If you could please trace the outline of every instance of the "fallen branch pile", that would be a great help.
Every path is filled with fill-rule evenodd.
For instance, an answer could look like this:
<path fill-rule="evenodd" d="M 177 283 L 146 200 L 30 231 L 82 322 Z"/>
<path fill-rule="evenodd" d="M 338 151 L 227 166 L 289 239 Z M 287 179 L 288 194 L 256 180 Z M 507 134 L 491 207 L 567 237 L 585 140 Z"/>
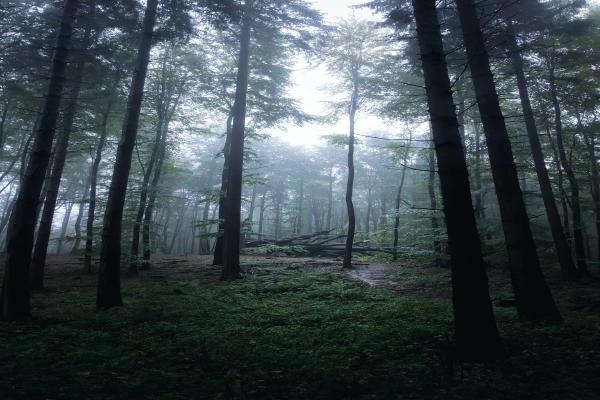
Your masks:
<path fill-rule="evenodd" d="M 301 247 L 312 257 L 318 256 L 325 257 L 340 257 L 344 255 L 345 244 L 344 241 L 347 235 L 333 234 L 331 233 L 337 229 L 327 230 L 288 238 L 276 239 L 267 239 L 263 238 L 255 240 L 246 240 L 243 247 L 250 248 L 255 248 L 264 246 Z M 354 254 L 366 254 L 372 252 L 377 252 L 390 253 L 390 251 L 371 247 L 369 241 L 354 242 L 353 251 Z"/>

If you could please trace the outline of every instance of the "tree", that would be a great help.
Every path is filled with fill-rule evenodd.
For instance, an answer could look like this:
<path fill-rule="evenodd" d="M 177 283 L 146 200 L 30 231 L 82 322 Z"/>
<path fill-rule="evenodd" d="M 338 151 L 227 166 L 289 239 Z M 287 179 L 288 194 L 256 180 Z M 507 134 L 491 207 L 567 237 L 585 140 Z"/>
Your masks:
<path fill-rule="evenodd" d="M 486 137 L 492 172 L 499 204 L 509 259 L 512 282 L 520 318 L 527 320 L 544 320 L 555 321 L 561 319 L 558 309 L 544 280 L 531 230 L 525 205 L 520 187 L 512 150 L 502 112 L 499 103 L 476 7 L 472 0 L 456 0 L 457 8 L 466 49 L 471 76 Z"/>
<path fill-rule="evenodd" d="M 430 115 L 438 166 L 444 212 L 448 234 L 452 268 L 454 319 L 457 351 L 463 360 L 490 360 L 499 357 L 503 351 L 497 329 L 489 296 L 487 281 L 469 186 L 468 173 L 450 85 L 436 8 L 434 0 L 413 0 L 412 4 L 414 11 Z"/>
<path fill-rule="evenodd" d="M 34 234 L 36 214 L 30 211 L 37 208 L 42 187 L 50 157 L 50 149 L 55 133 L 58 112 L 60 105 L 65 78 L 65 72 L 75 17 L 79 4 L 79 0 L 65 0 L 53 58 L 48 87 L 38 129 L 33 144 L 33 151 L 29 159 L 10 218 L 6 252 L 5 273 L 0 301 L 0 307 L 3 319 L 14 319 L 27 317 L 30 313 L 29 267 Z"/>
<path fill-rule="evenodd" d="M 142 29 L 142 33 L 128 99 L 121 140 L 118 149 L 103 222 L 102 237 L 96 306 L 99 310 L 122 305 L 120 284 L 121 229 L 124 203 L 133 150 L 137 133 L 138 124 L 153 36 L 157 10 L 158 0 L 148 0 L 146 7 Z"/>

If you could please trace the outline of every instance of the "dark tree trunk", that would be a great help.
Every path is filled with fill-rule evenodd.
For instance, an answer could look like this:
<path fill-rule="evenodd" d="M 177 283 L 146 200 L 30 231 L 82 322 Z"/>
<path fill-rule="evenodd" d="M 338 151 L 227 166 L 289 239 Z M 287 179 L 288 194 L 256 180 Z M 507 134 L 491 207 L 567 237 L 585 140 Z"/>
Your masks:
<path fill-rule="evenodd" d="M 223 265 L 223 246 L 226 211 L 226 199 L 230 161 L 231 135 L 233 119 L 233 112 L 228 117 L 226 124 L 226 139 L 223 151 L 224 160 L 221 178 L 221 187 L 219 195 L 218 212 L 218 230 L 213 257 L 213 265 Z"/>
<path fill-rule="evenodd" d="M 598 162 L 596 154 L 595 142 L 596 142 L 594 134 L 587 133 L 582 124 L 582 118 L 579 112 L 577 112 L 577 123 L 578 129 L 583 135 L 588 153 L 591 182 L 590 181 L 591 187 L 592 198 L 594 205 L 595 222 L 596 232 L 596 257 L 600 258 L 600 172 L 598 168 Z"/>
<path fill-rule="evenodd" d="M 120 286 L 121 233 L 123 212 L 133 150 L 137 134 L 141 105 L 143 97 L 155 22 L 158 0 L 148 0 L 143 23 L 143 30 L 131 84 L 121 139 L 119 143 L 103 221 L 99 276 L 96 304 L 97 309 L 104 309 L 122 305 Z"/>
<path fill-rule="evenodd" d="M 144 173 L 137 212 L 132 231 L 132 240 L 130 254 L 129 272 L 135 275 L 138 271 L 138 259 L 139 251 L 140 233 L 147 201 L 148 193 L 148 187 L 157 158 L 161 144 L 161 140 L 163 133 L 164 115 L 162 102 L 164 97 L 164 81 L 163 84 L 163 92 L 156 109 L 158 118 L 154 143 L 150 158 L 146 166 Z M 165 78 L 163 71 L 163 79 Z"/>
<path fill-rule="evenodd" d="M 48 166 L 62 94 L 65 77 L 65 72 L 75 17 L 79 4 L 79 0 L 65 0 L 57 39 L 50 72 L 50 78 L 43 108 L 33 146 L 33 150 L 29 158 L 25 174 L 22 178 L 9 223 L 3 285 L 0 300 L 1 319 L 12 320 L 30 316 L 30 265 L 37 214 L 30 211 L 38 209 L 42 187 Z"/>
<path fill-rule="evenodd" d="M 67 156 L 69 142 L 71 133 L 73 129 L 74 121 L 77 112 L 78 100 L 84 75 L 85 65 L 85 60 L 80 57 L 75 68 L 73 79 L 73 84 L 68 94 L 69 102 L 63 117 L 63 125 L 62 129 L 59 133 L 54 148 L 53 155 L 53 161 L 50 176 L 46 183 L 45 194 L 45 198 L 40 221 L 33 252 L 31 267 L 31 288 L 34 290 L 42 290 L 44 286 L 44 271 L 48 246 L 50 238 L 54 214 L 58 197 L 62 175 Z M 86 51 L 90 44 L 91 28 L 87 27 L 85 32 L 84 47 Z"/>
<path fill-rule="evenodd" d="M 356 223 L 355 212 L 352 197 L 353 197 L 354 175 L 355 175 L 354 166 L 355 118 L 358 106 L 359 84 L 358 67 L 354 66 L 352 71 L 353 85 L 353 89 L 349 114 L 349 120 L 350 126 L 348 144 L 348 175 L 345 199 L 348 217 L 348 224 L 343 263 L 343 268 L 348 269 L 352 268 L 352 250 L 356 227 Z"/>
<path fill-rule="evenodd" d="M 442 264 L 440 257 L 442 253 L 441 243 L 439 238 L 440 228 L 437 213 L 437 198 L 435 188 L 435 156 L 433 152 L 430 152 L 428 159 L 429 164 L 428 183 L 428 190 L 431 212 L 432 250 L 433 248 L 435 266 L 440 267 Z"/>
<path fill-rule="evenodd" d="M 90 184 L 89 203 L 86 224 L 86 235 L 84 259 L 84 269 L 86 273 L 92 273 L 92 258 L 94 234 L 94 223 L 97 198 L 97 184 L 99 168 L 101 162 L 103 149 L 105 145 L 108 132 L 108 122 L 111 110 L 114 103 L 114 92 L 110 91 L 109 98 L 107 106 L 102 116 L 100 135 L 92 164 L 90 175 Z"/>
<path fill-rule="evenodd" d="M 579 273 L 586 273 L 587 269 L 583 233 L 583 227 L 581 214 L 580 195 L 579 186 L 575 174 L 567 157 L 563 139 L 562 115 L 555 82 L 554 67 L 552 64 L 549 69 L 549 74 L 550 94 L 555 114 L 555 123 L 556 143 L 560 162 L 569 181 L 571 196 L 571 208 L 573 220 L 573 235 L 577 267 Z"/>
<path fill-rule="evenodd" d="M 452 95 L 439 24 L 434 0 L 412 0 L 417 27 L 417 32 L 427 92 L 427 97 L 437 159 L 452 265 L 452 277 L 455 337 L 458 356 L 464 360 L 493 360 L 502 355 L 503 349 L 497 329 L 488 290 L 488 286 L 472 202 L 465 156 L 462 147 Z"/>
<path fill-rule="evenodd" d="M 519 93 L 530 145 L 542 196 L 557 255 L 563 275 L 567 277 L 573 276 L 576 270 L 571 254 L 567 239 L 564 233 L 546 165 L 531 104 L 519 46 L 509 21 L 507 36 L 507 44 L 513 69 L 517 79 Z"/>
<path fill-rule="evenodd" d="M 226 222 L 223 235 L 223 264 L 221 280 L 230 280 L 238 278 L 240 273 L 239 257 L 240 243 L 241 198 L 242 188 L 243 162 L 246 113 L 246 100 L 248 87 L 251 25 L 251 1 L 246 3 L 246 7 L 240 40 L 240 48 L 236 89 L 231 136 L 231 142 L 229 156 L 229 167 L 227 177 L 227 188 L 225 200 Z"/>
<path fill-rule="evenodd" d="M 508 253 L 512 283 L 520 319 L 528 320 L 540 320 L 557 321 L 561 318 L 551 293 L 545 282 L 532 234 L 526 209 L 519 183 L 517 171 L 505 123 L 499 103 L 476 7 L 473 0 L 456 0 L 474 88 L 486 138 L 492 174 L 496 190 Z"/>

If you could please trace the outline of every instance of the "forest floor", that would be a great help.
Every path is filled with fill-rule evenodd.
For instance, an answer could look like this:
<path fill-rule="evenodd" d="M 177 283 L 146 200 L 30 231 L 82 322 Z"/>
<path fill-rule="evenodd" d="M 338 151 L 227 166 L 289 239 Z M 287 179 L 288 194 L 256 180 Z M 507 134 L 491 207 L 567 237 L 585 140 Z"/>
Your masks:
<path fill-rule="evenodd" d="M 299 258 L 243 257 L 244 278 L 230 283 L 219 282 L 219 269 L 209 265 L 207 257 L 166 257 L 136 277 L 124 276 L 122 288 L 125 307 L 94 312 L 95 276 L 81 274 L 81 259 L 51 256 L 46 291 L 33 296 L 33 319 L 19 322 L 0 322 L 0 399 L 430 399 L 579 399 L 600 399 L 600 284 L 596 281 L 561 282 L 553 270 L 547 274 L 566 322 L 558 326 L 541 326 L 517 322 L 507 276 L 500 270 L 490 270 L 490 285 L 499 327 L 510 357 L 493 365 L 459 364 L 449 361 L 448 341 L 452 334 L 449 271 L 405 260 L 392 265 L 374 262 L 360 265 L 349 273 L 342 271 L 338 260 Z"/>

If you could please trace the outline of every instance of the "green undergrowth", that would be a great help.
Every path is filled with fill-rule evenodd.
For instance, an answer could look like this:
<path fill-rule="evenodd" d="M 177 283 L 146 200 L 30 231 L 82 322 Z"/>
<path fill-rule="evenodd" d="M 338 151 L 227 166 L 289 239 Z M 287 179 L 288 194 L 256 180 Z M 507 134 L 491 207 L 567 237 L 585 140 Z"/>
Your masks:
<path fill-rule="evenodd" d="M 449 358 L 448 343 L 452 333 L 451 307 L 444 297 L 411 296 L 390 290 L 369 288 L 348 278 L 337 266 L 307 265 L 274 259 L 246 258 L 244 278 L 231 283 L 218 282 L 218 269 L 200 264 L 194 272 L 161 274 L 151 271 L 123 281 L 123 299 L 126 306 L 99 313 L 93 311 L 95 278 L 59 272 L 49 277 L 47 292 L 33 296 L 34 316 L 30 321 L 0 324 L 0 399 L 440 399 L 597 399 L 600 395 L 600 327 L 598 287 L 573 284 L 557 288 L 565 324 L 549 327 L 517 323 L 513 308 L 496 308 L 500 329 L 510 356 L 494 366 L 454 364 Z M 447 271 L 397 267 L 396 277 L 412 283 L 433 282 L 441 288 L 448 279 Z M 505 290 L 503 281 L 492 280 L 492 289 Z"/>

